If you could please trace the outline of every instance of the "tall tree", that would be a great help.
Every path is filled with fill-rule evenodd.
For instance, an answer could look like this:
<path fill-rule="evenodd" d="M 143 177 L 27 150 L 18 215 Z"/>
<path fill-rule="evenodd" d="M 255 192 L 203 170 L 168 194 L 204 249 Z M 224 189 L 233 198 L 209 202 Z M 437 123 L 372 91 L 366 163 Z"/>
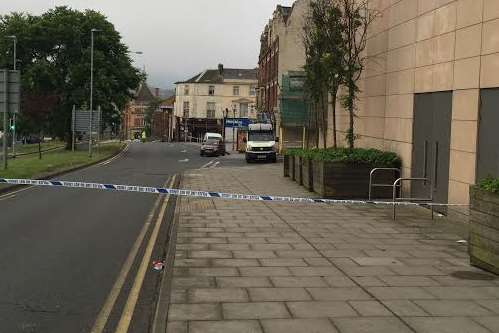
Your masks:
<path fill-rule="evenodd" d="M 315 0 L 310 3 L 310 10 L 307 19 L 307 23 L 304 29 L 304 42 L 306 50 L 306 62 L 305 71 L 307 72 L 308 84 L 311 96 L 315 102 L 319 101 L 321 118 L 321 126 L 323 135 L 324 147 L 327 147 L 327 142 L 329 111 L 329 96 L 331 96 L 333 125 L 332 123 L 333 141 L 333 147 L 337 148 L 336 104 L 339 88 L 343 81 L 344 76 L 342 39 L 341 12 L 334 0 Z"/>
<path fill-rule="evenodd" d="M 344 68 L 344 82 L 347 92 L 342 99 L 342 104 L 346 108 L 349 115 L 349 126 L 346 137 L 350 149 L 354 148 L 354 143 L 356 138 L 354 126 L 354 121 L 357 97 L 360 91 L 357 83 L 361 76 L 365 66 L 366 55 L 364 51 L 366 47 L 368 29 L 378 14 L 373 10 L 369 8 L 369 0 L 334 0 L 341 14 L 340 19 L 340 25 L 342 28 L 342 41 L 341 46 L 343 49 L 341 53 L 343 58 Z"/>
<path fill-rule="evenodd" d="M 73 105 L 80 107 L 88 106 L 90 91 L 90 38 L 91 28 L 100 30 L 95 35 L 94 60 L 94 106 L 101 106 L 104 121 L 109 124 L 116 119 L 115 114 L 123 108 L 132 95 L 131 91 L 137 88 L 142 76 L 138 69 L 133 67 L 127 46 L 123 44 L 120 35 L 106 17 L 96 11 L 88 10 L 83 12 L 64 7 L 57 7 L 39 16 L 18 13 L 14 13 L 0 17 L 0 67 L 4 67 L 9 61 L 10 53 L 1 51 L 8 50 L 8 41 L 3 37 L 14 34 L 18 39 L 18 56 L 22 75 L 23 97 L 29 100 L 33 97 L 56 96 L 57 103 L 53 104 L 48 116 L 48 131 L 71 142 L 71 113 Z M 23 111 L 27 118 L 37 112 L 35 103 L 23 103 Z"/>

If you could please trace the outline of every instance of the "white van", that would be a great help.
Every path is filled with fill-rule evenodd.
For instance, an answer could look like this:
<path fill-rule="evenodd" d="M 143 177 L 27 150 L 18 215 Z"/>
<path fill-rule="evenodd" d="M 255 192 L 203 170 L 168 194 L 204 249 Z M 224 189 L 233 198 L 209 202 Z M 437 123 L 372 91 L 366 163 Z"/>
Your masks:
<path fill-rule="evenodd" d="M 248 136 L 246 140 L 246 160 L 249 164 L 252 161 L 263 160 L 270 161 L 275 163 L 277 160 L 277 151 L 276 142 L 271 124 L 250 124 L 248 128 Z"/>
<path fill-rule="evenodd" d="M 216 139 L 223 140 L 223 138 L 221 134 L 215 133 L 205 133 L 203 140 L 203 143 L 210 139 Z"/>

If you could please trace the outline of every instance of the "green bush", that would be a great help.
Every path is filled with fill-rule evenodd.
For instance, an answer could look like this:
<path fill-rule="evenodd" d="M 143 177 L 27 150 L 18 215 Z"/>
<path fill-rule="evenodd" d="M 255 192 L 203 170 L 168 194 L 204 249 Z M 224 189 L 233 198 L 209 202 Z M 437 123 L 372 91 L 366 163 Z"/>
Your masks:
<path fill-rule="evenodd" d="M 320 161 L 341 162 L 359 164 L 366 164 L 373 167 L 388 167 L 401 168 L 401 160 L 394 152 L 385 152 L 375 149 L 356 148 L 352 149 L 346 148 L 330 148 L 328 149 L 290 149 L 285 152 L 286 155 L 303 157 L 303 158 Z"/>
<path fill-rule="evenodd" d="M 487 177 L 489 178 L 483 179 L 483 180 L 479 182 L 479 187 L 484 190 L 494 193 L 499 194 L 499 178 Z"/>

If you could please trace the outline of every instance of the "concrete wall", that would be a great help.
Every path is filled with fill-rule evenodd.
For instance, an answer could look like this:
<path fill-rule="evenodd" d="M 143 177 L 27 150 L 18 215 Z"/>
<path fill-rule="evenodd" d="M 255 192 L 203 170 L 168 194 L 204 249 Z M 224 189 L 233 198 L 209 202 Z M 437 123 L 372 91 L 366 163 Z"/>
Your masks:
<path fill-rule="evenodd" d="M 372 7 L 380 11 L 380 16 L 370 30 L 367 48 L 368 62 L 360 86 L 362 90 L 361 99 L 358 104 L 358 117 L 356 121 L 356 133 L 360 135 L 356 145 L 380 148 L 397 152 L 403 158 L 403 176 L 411 176 L 411 168 L 414 94 L 441 91 L 453 91 L 453 101 L 450 164 L 449 203 L 469 203 L 468 186 L 475 183 L 475 173 L 479 103 L 479 88 L 499 87 L 499 0 L 372 0 Z M 341 109 L 337 118 L 342 130 L 346 130 L 347 114 Z M 344 131 L 338 135 L 343 139 Z"/>
<path fill-rule="evenodd" d="M 256 95 L 250 95 L 250 87 L 258 85 L 256 80 L 225 80 L 225 84 L 213 84 L 215 86 L 215 95 L 211 97 L 208 93 L 209 86 L 212 84 L 190 83 L 185 83 L 177 84 L 176 89 L 175 116 L 179 117 L 183 117 L 183 103 L 187 100 L 190 104 L 190 118 L 206 118 L 207 112 L 207 102 L 214 102 L 216 105 L 216 111 L 215 118 L 221 119 L 225 116 L 223 112 L 227 107 L 229 110 L 229 117 L 232 117 L 232 112 L 234 101 L 241 99 L 246 99 L 250 100 L 248 114 L 249 118 L 256 119 Z M 239 86 L 239 96 L 233 95 L 233 86 Z M 189 95 L 184 95 L 184 86 L 189 85 Z M 239 104 L 236 102 L 236 117 L 239 117 Z"/>

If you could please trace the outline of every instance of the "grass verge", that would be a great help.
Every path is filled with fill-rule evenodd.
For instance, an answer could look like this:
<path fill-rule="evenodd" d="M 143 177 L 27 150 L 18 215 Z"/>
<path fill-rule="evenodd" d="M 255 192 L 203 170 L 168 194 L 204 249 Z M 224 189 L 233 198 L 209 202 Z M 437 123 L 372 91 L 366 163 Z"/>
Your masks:
<path fill-rule="evenodd" d="M 124 145 L 120 143 L 110 143 L 100 147 L 99 151 L 95 150 L 92 158 L 88 158 L 88 151 L 81 151 L 73 152 L 65 150 L 60 150 L 44 153 L 41 160 L 35 155 L 18 159 L 9 160 L 9 165 L 7 170 L 0 170 L 0 178 L 39 178 L 48 176 L 51 174 L 62 172 L 94 163 L 112 156 L 119 152 Z"/>

